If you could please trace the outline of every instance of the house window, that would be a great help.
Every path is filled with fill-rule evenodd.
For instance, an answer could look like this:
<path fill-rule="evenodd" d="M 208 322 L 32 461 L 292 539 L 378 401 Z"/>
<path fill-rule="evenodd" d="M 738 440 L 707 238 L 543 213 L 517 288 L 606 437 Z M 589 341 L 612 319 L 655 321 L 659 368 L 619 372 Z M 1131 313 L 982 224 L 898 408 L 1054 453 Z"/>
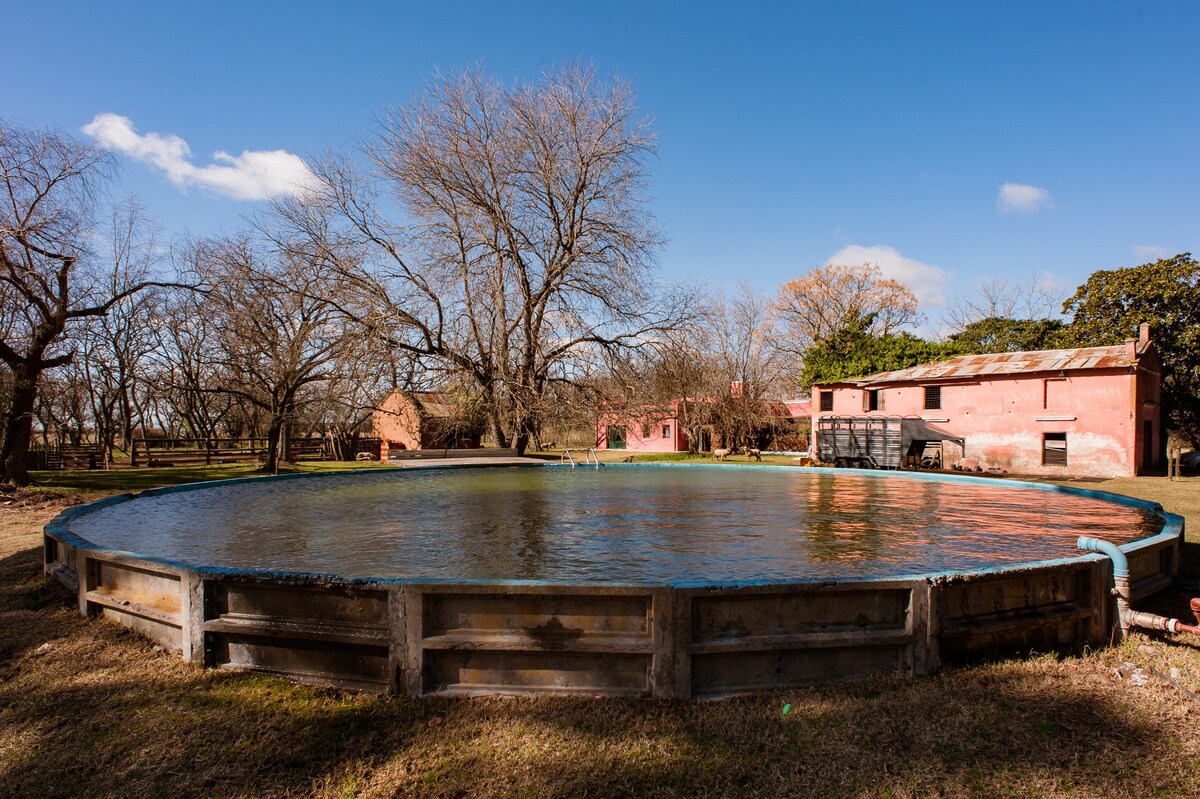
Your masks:
<path fill-rule="evenodd" d="M 662 437 L 665 439 L 669 439 L 671 435 L 671 429 L 670 425 L 662 425 Z"/>
<path fill-rule="evenodd" d="M 942 408 L 941 386 L 928 386 L 924 388 L 924 409 L 929 410 L 936 410 Z"/>
<path fill-rule="evenodd" d="M 868 390 L 864 392 L 864 411 L 878 411 L 883 409 L 882 396 L 881 390 Z"/>
<path fill-rule="evenodd" d="M 641 437 L 643 440 L 649 438 L 650 434 L 650 424 L 641 424 Z"/>
<path fill-rule="evenodd" d="M 820 412 L 833 411 L 833 391 L 820 391 Z"/>
<path fill-rule="evenodd" d="M 1043 465 L 1067 465 L 1067 433 L 1044 433 L 1043 438 Z"/>

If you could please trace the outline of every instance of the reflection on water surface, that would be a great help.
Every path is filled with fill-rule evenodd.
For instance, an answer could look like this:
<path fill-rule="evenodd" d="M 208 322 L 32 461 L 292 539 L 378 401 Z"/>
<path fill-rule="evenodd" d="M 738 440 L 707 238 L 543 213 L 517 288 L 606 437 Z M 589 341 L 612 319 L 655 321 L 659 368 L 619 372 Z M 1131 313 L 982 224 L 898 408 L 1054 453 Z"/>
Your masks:
<path fill-rule="evenodd" d="M 338 574 L 346 577 L 577 580 L 636 583 L 865 578 L 963 570 L 1073 556 L 1075 537 L 1084 534 L 1122 543 L 1158 533 L 1162 521 L 1149 510 L 1022 486 L 927 481 L 894 474 L 869 475 L 762 468 L 619 466 L 600 469 L 512 468 L 395 471 L 237 484 L 137 499 L 88 514 L 71 522 L 72 531 L 96 544 L 197 565 Z"/>

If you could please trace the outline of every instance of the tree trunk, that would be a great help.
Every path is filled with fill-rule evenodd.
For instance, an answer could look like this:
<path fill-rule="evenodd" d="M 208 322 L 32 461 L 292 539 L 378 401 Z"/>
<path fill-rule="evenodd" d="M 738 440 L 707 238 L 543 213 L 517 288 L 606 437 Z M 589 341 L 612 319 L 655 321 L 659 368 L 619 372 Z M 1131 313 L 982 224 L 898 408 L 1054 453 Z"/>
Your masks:
<path fill-rule="evenodd" d="M 130 460 L 130 466 L 135 468 L 138 464 L 137 454 L 134 445 L 134 417 L 133 404 L 129 395 L 129 391 L 126 387 L 122 392 L 121 402 L 122 420 L 122 444 Z"/>
<path fill-rule="evenodd" d="M 262 470 L 269 472 L 277 471 L 280 457 L 279 450 L 283 420 L 282 414 L 273 414 L 269 425 L 267 439 L 267 459 Z"/>
<path fill-rule="evenodd" d="M 21 486 L 29 484 L 28 455 L 32 434 L 32 425 L 37 383 L 41 369 L 25 361 L 12 368 L 13 380 L 11 403 L 5 421 L 5 432 L 3 446 L 0 450 L 0 461 L 3 467 L 3 483 Z"/>
<path fill-rule="evenodd" d="M 517 456 L 523 456 L 527 449 L 534 430 L 533 420 L 527 415 L 522 415 L 518 422 L 514 437 L 514 444 Z"/>
<path fill-rule="evenodd" d="M 500 415 L 496 406 L 496 399 L 493 390 L 485 390 L 484 395 L 484 399 L 487 415 L 488 424 L 493 439 L 498 447 L 503 448 L 508 445 L 508 440 L 501 421 Z"/>

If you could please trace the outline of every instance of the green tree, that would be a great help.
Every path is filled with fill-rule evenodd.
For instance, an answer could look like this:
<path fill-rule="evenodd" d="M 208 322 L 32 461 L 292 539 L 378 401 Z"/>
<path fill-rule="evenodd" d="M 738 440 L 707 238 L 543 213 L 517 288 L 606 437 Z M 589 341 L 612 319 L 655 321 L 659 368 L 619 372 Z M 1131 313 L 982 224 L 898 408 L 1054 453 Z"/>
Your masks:
<path fill-rule="evenodd" d="M 989 317 L 969 324 L 960 332 L 950 336 L 949 341 L 958 352 L 964 354 L 978 354 L 1027 351 L 1054 348 L 1058 342 L 1058 336 L 1064 325 L 1060 320 L 1048 319 L 1015 319 L 1000 317 Z"/>
<path fill-rule="evenodd" d="M 1163 366 L 1163 399 L 1166 422 L 1172 431 L 1193 444 L 1200 442 L 1200 266 L 1189 252 L 1139 266 L 1094 272 L 1064 305 L 1063 312 L 1072 315 L 1072 323 L 1062 332 L 1066 346 L 1097 346 L 1119 344 L 1134 333 L 1142 322 L 1152 325 L 1152 337 Z"/>
<path fill-rule="evenodd" d="M 903 369 L 917 364 L 942 360 L 958 354 L 953 344 L 930 342 L 908 333 L 875 335 L 870 332 L 875 320 L 871 313 L 843 326 L 828 336 L 819 340 L 805 352 L 801 384 L 807 386 L 861 377 L 879 372 Z"/>

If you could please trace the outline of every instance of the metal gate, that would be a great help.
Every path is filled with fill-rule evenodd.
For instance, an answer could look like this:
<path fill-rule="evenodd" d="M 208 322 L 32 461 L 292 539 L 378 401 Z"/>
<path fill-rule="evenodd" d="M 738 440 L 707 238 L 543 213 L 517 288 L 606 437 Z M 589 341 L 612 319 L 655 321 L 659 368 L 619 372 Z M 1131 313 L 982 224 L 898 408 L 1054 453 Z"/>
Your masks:
<path fill-rule="evenodd" d="M 897 469 L 901 467 L 903 422 L 902 417 L 819 417 L 817 421 L 817 434 L 818 454 L 821 461 L 842 466 L 865 466 L 876 468 Z"/>

